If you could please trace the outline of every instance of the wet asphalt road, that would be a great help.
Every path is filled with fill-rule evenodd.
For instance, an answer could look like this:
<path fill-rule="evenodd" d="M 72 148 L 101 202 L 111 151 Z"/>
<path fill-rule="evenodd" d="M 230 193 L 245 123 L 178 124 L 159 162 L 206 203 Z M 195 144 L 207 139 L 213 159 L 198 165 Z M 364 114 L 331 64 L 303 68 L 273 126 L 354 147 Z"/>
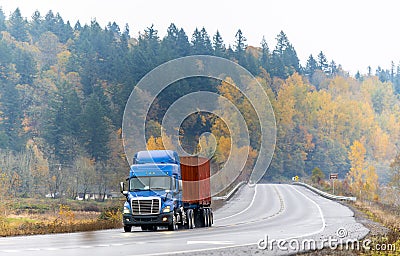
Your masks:
<path fill-rule="evenodd" d="M 306 240 L 320 242 L 330 238 L 338 242 L 348 239 L 360 239 L 369 233 L 367 229 L 355 221 L 353 214 L 348 208 L 336 202 L 323 198 L 304 188 L 291 185 L 259 184 L 254 187 L 244 186 L 232 197 L 230 201 L 214 213 L 214 227 L 173 231 L 162 230 L 155 232 L 148 231 L 144 232 L 138 228 L 134 228 L 131 233 L 124 233 L 122 229 L 76 233 L 0 238 L 0 255 L 38 255 L 42 256 L 51 255 L 63 256 L 80 255 L 125 255 L 170 255 L 174 254 L 201 255 L 246 255 L 262 253 L 264 255 L 284 255 L 294 253 L 305 249 L 295 243 Z M 279 247 L 277 241 L 281 240 L 288 242 Z M 263 241 L 268 239 L 270 243 L 267 247 Z"/>

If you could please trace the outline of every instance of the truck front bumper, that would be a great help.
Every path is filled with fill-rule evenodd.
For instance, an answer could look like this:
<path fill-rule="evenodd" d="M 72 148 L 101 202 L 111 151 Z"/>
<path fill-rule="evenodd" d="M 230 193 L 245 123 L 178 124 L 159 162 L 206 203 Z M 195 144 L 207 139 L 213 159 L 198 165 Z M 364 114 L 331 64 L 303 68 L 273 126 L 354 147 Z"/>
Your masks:
<path fill-rule="evenodd" d="M 171 213 L 161 213 L 157 215 L 141 215 L 123 214 L 123 224 L 126 226 L 135 226 L 150 225 L 154 225 L 161 226 L 166 225 L 164 226 L 171 224 L 173 221 L 173 212 L 169 212 Z"/>

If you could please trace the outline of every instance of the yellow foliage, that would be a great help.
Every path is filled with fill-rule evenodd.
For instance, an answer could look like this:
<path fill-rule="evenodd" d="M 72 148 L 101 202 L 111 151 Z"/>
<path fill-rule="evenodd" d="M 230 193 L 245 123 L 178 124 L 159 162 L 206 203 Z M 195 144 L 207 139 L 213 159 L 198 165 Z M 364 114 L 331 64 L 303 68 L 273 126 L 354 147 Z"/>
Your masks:
<path fill-rule="evenodd" d="M 156 137 L 150 136 L 150 138 L 148 139 L 146 147 L 147 147 L 147 150 L 160 150 L 169 149 L 173 149 L 172 141 L 171 140 L 168 136 L 160 137 Z"/>
<path fill-rule="evenodd" d="M 362 142 L 356 140 L 350 148 L 348 155 L 348 157 L 351 163 L 351 167 L 347 177 L 349 184 L 351 190 L 353 194 L 362 198 L 375 199 L 378 186 L 378 177 L 373 166 L 368 166 L 365 160 L 366 150 Z"/>
<path fill-rule="evenodd" d="M 230 154 L 231 150 L 231 140 L 229 137 L 225 137 L 223 136 L 219 138 L 217 145 L 216 158 L 216 162 L 220 164 L 223 164 L 228 158 Z"/>
<path fill-rule="evenodd" d="M 73 219 L 74 221 L 75 215 L 73 211 L 72 211 L 68 205 L 64 205 L 62 203 L 59 207 L 59 216 L 60 216 L 62 220 L 67 220 L 65 221 L 71 222 Z"/>

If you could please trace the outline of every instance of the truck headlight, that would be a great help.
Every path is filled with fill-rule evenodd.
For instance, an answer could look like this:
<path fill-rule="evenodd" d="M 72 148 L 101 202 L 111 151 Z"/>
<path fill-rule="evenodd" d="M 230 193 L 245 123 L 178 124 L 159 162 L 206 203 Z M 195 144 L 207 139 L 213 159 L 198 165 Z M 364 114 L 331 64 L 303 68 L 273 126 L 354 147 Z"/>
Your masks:
<path fill-rule="evenodd" d="M 165 213 L 169 213 L 170 211 L 170 206 L 166 206 L 163 210 L 162 212 Z"/>
<path fill-rule="evenodd" d="M 123 213 L 126 214 L 130 214 L 131 213 L 129 208 L 125 206 L 124 205 Z"/>

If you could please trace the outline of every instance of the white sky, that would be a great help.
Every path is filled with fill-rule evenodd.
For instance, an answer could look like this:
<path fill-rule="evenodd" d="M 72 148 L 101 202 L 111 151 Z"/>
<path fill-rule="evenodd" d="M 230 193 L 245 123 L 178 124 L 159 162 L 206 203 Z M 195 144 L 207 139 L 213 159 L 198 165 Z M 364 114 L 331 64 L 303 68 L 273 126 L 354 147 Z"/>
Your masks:
<path fill-rule="evenodd" d="M 249 45 L 259 46 L 263 36 L 265 36 L 270 48 L 274 49 L 276 35 L 283 30 L 295 48 L 303 66 L 310 54 L 316 55 L 322 50 L 329 60 L 333 59 L 353 74 L 358 70 L 362 73 L 366 73 L 369 64 L 375 70 L 377 66 L 389 69 L 392 61 L 397 65 L 400 60 L 400 34 L 398 28 L 400 24 L 400 1 L 394 0 L 367 0 L 363 1 L 349 0 L 266 0 L 262 1 L 248 0 L 244 1 L 212 0 L 191 1 L 185 0 L 66 0 L 0 0 L 0 5 L 7 17 L 19 6 L 24 17 L 30 18 L 35 10 L 39 10 L 43 17 L 50 9 L 55 13 L 59 12 L 65 21 L 70 20 L 72 27 L 78 19 L 83 24 L 88 23 L 95 18 L 103 28 L 110 21 L 115 21 L 122 30 L 127 22 L 129 24 L 131 36 L 136 37 L 138 33 L 153 24 L 159 32 L 160 38 L 165 35 L 167 27 L 173 22 L 178 27 L 183 27 L 190 39 L 195 27 L 205 27 L 211 38 L 218 28 L 226 45 L 234 43 L 234 36 L 239 27 L 243 32 Z"/>

